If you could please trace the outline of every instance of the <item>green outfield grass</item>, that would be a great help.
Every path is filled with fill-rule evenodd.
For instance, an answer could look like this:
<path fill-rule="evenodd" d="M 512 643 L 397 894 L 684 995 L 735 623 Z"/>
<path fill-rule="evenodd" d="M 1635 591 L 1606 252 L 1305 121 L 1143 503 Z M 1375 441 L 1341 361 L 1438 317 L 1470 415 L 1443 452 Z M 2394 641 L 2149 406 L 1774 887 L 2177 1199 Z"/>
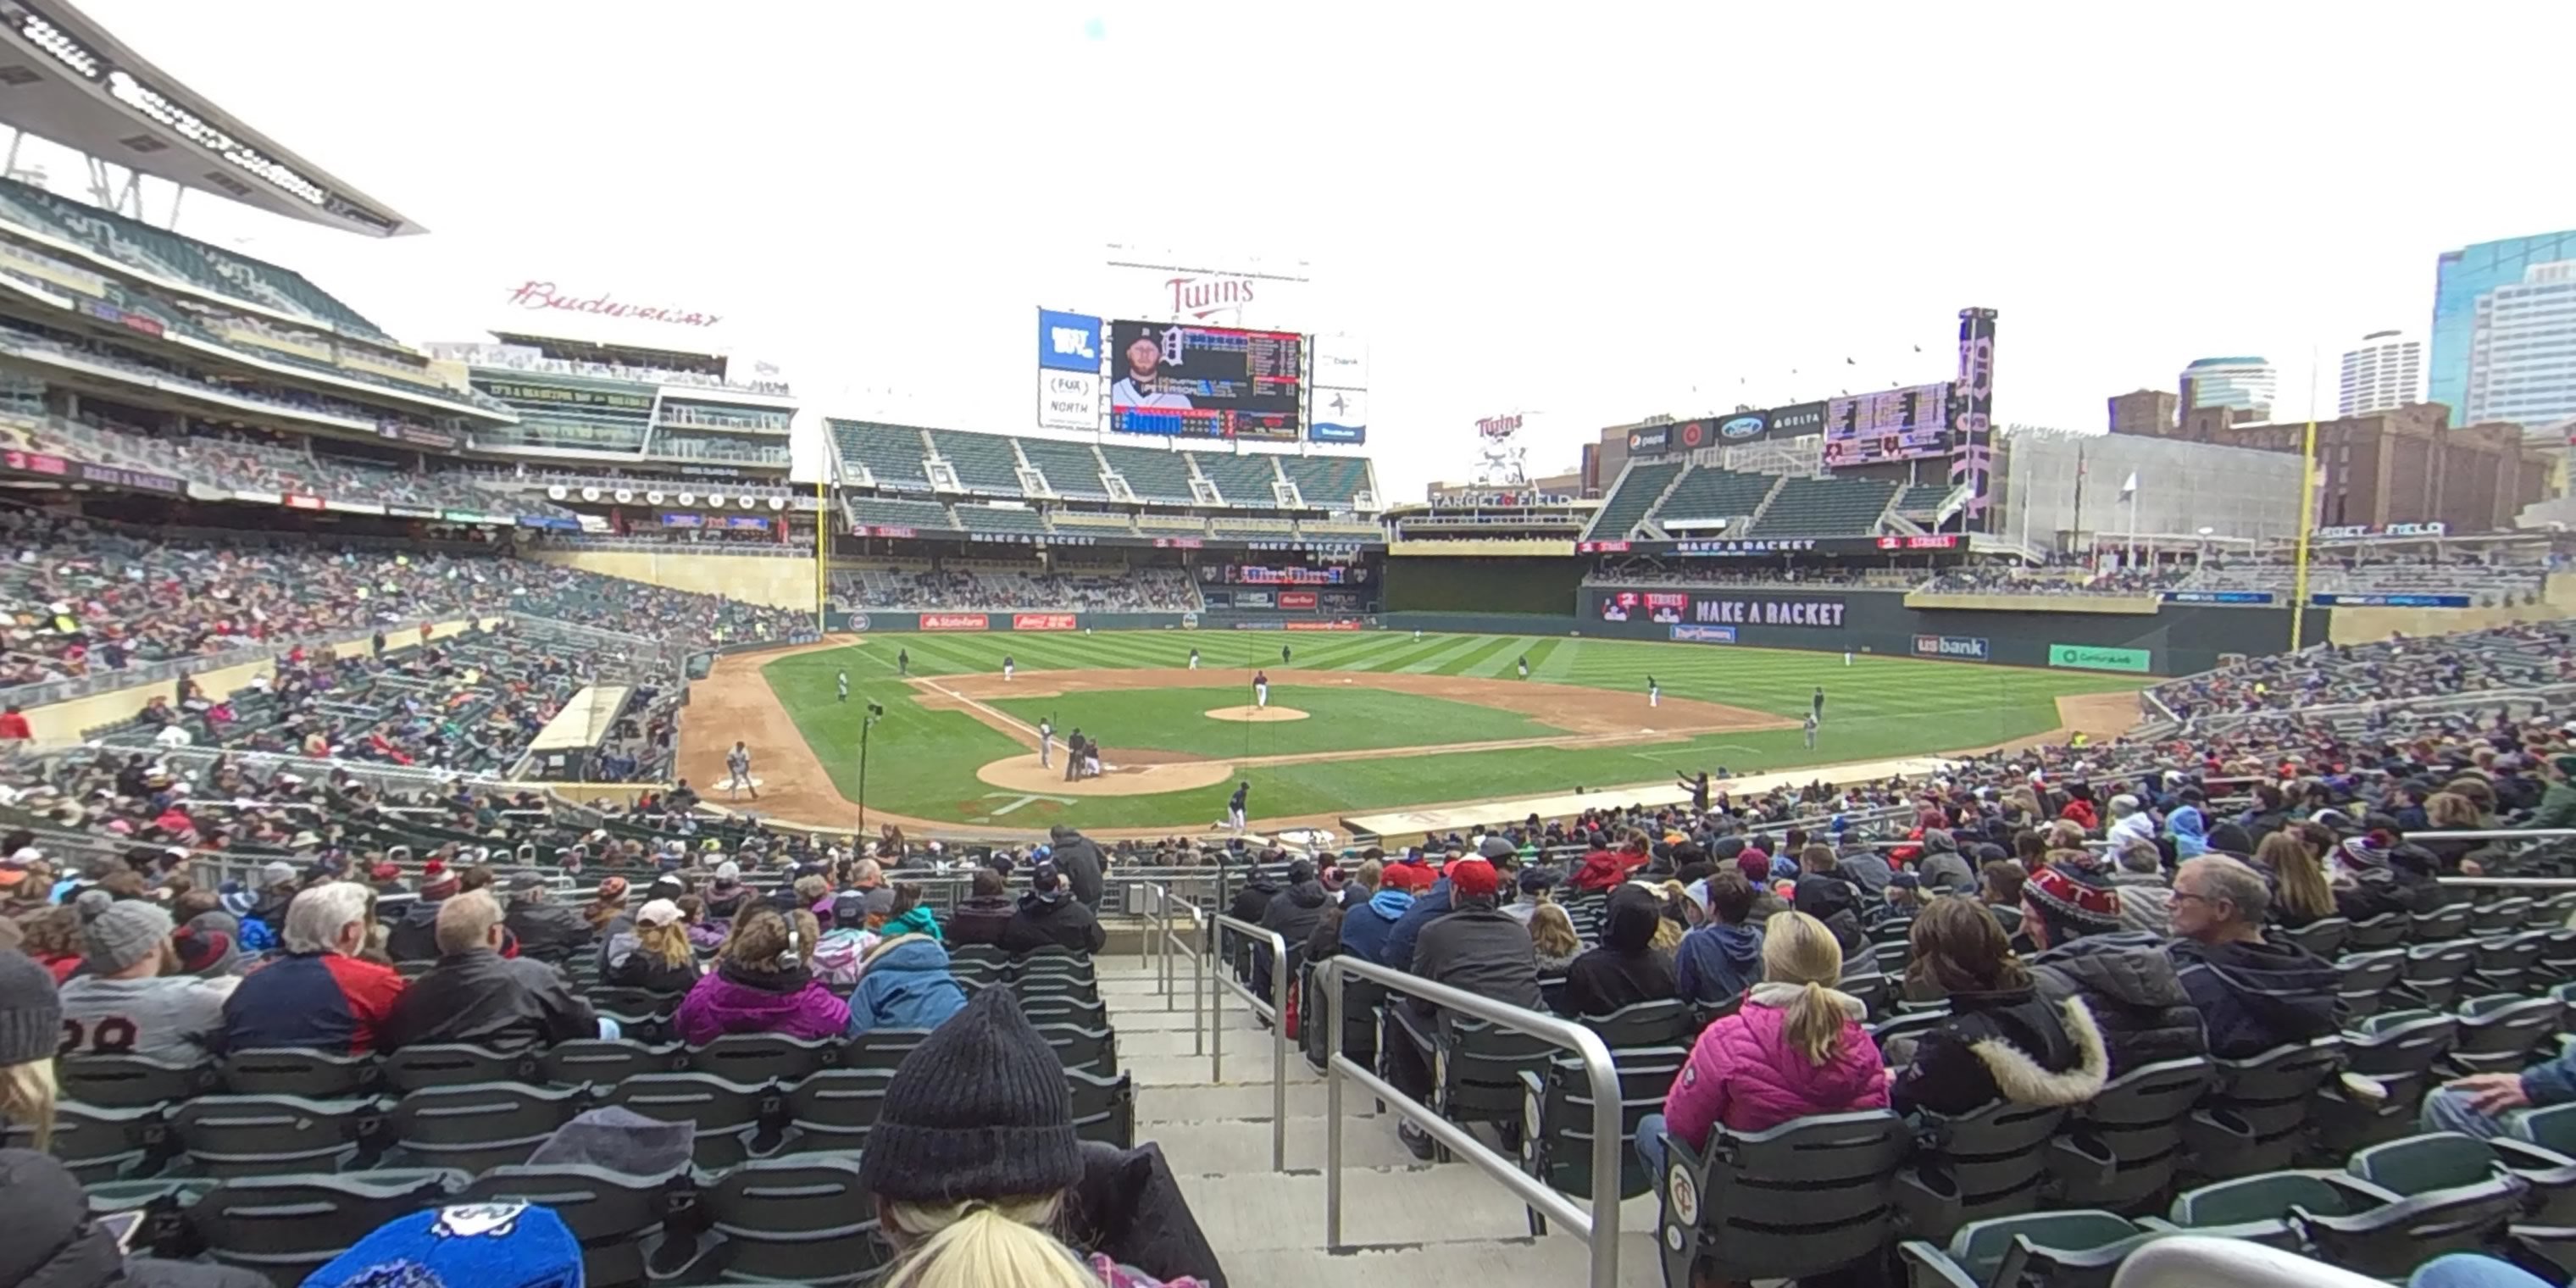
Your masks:
<path fill-rule="evenodd" d="M 1203 710 L 1229 704 L 1209 689 L 1115 692 L 1005 701 L 999 705 L 1023 721 L 1052 713 L 1061 731 L 1080 723 L 1119 745 L 1224 757 L 1541 737 L 1553 731 L 1526 717 L 1454 702 L 1367 690 L 1334 691 L 1321 676 L 1344 670 L 1509 678 L 1526 655 L 1534 682 L 1597 688 L 1604 706 L 1633 705 L 1641 727 L 1652 727 L 1642 692 L 1650 674 L 1666 693 L 1797 718 L 1819 684 L 1828 694 L 1823 732 L 1811 751 L 1798 730 L 1723 733 L 1648 745 L 1452 752 L 1250 768 L 1255 818 L 1370 811 L 1407 805 L 1655 782 L 1685 768 L 1743 773 L 1954 750 L 2026 736 L 2056 727 L 2058 695 L 2136 690 L 2139 682 L 2114 676 L 1875 657 L 1709 645 L 1517 636 L 1164 631 L 1067 634 L 892 635 L 770 662 L 762 672 L 845 795 L 858 796 L 859 716 L 870 699 L 888 709 L 870 737 L 869 805 L 924 818 L 1038 827 L 1063 820 L 1090 827 L 1201 827 L 1219 817 L 1230 786 L 1139 797 L 1026 800 L 978 781 L 977 768 L 1023 749 L 965 712 L 925 710 L 895 674 L 897 651 L 908 653 L 912 677 L 996 673 L 1007 654 L 1022 672 L 1182 666 L 1196 647 L 1205 667 L 1265 667 L 1273 680 L 1273 701 L 1316 713 L 1309 721 L 1243 726 L 1209 720 Z M 834 674 L 848 670 L 852 702 L 834 701 Z"/>
<path fill-rule="evenodd" d="M 1251 704 L 1249 691 L 1220 687 L 1074 693 L 1052 697 L 1002 700 L 989 703 L 1031 725 L 1047 717 L 1060 736 L 1080 727 L 1112 749 L 1144 748 L 1193 753 L 1209 758 L 1268 756 L 1351 749 L 1422 746 L 1435 741 L 1470 742 L 1545 737 L 1565 732 L 1524 716 L 1450 700 L 1373 689 L 1328 687 L 1326 683 L 1272 684 L 1271 705 L 1307 712 L 1308 720 L 1255 723 L 1217 720 L 1204 714 L 1207 710 Z"/>

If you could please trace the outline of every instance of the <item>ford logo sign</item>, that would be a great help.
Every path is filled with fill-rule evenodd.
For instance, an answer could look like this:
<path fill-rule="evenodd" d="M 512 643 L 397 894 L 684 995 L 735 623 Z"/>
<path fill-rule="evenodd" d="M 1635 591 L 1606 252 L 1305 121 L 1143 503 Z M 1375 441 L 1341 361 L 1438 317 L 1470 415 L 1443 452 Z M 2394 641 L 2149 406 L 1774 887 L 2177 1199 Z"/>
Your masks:
<path fill-rule="evenodd" d="M 1760 415 L 1744 415 L 1723 422 L 1719 427 L 1721 437 L 1736 439 L 1754 436 L 1763 432 L 1766 427 L 1766 420 Z"/>

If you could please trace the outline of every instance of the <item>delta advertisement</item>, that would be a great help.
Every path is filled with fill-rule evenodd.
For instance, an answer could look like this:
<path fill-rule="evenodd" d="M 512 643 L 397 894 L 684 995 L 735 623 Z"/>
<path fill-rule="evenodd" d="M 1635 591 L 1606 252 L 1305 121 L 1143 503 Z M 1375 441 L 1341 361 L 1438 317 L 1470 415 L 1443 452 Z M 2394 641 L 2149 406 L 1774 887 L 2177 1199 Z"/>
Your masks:
<path fill-rule="evenodd" d="M 981 613 L 924 613 L 919 616 L 918 629 L 925 632 L 972 632 L 989 630 L 989 616 Z"/>

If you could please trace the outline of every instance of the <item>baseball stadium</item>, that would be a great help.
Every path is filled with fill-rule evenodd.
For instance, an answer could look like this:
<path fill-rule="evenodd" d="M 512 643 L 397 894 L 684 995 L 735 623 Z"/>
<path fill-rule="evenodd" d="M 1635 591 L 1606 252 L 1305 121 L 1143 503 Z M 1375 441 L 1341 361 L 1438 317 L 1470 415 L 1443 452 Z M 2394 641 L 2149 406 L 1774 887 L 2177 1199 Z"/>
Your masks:
<path fill-rule="evenodd" d="M 1400 389 L 1296 262 L 1109 247 L 1011 307 L 1012 348 L 975 379 L 1037 394 L 1017 424 L 885 396 L 870 374 L 785 361 L 683 292 L 516 279 L 435 337 L 370 319 L 436 315 L 371 271 L 436 242 L 418 223 L 235 117 L 68 3 L 0 0 L 0 535 L 0 1212 L 0 1286 L 1137 1288 L 1760 1283 L 1999 1288 L 2567 1285 L 2576 1268 L 2576 580 L 2565 459 L 2576 434 L 2473 378 L 2463 408 L 2419 398 L 2293 422 L 2209 391 L 2261 359 L 2201 359 L 2181 388 L 2110 395 L 2108 433 L 2007 425 L 1996 307 L 1854 321 L 1915 363 L 1889 386 L 1584 424 L 1566 470 L 1520 411 L 1403 432 L 1461 481 L 1409 484 L 1368 396 Z M 2576 251 L 2560 234 L 2447 255 L 2539 300 Z"/>

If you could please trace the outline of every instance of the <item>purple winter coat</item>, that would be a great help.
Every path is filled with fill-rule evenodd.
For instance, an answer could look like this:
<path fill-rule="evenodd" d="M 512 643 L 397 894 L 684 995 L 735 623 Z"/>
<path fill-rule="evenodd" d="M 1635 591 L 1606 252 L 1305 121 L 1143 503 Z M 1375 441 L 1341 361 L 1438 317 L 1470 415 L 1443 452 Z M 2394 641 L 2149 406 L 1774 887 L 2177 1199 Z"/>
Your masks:
<path fill-rule="evenodd" d="M 1702 1148 L 1718 1123 L 1741 1132 L 1761 1131 L 1799 1117 L 1885 1108 L 1891 1103 L 1881 1053 L 1855 1017 L 1845 1019 L 1838 1051 L 1820 1066 L 1787 1043 L 1785 1009 L 1802 990 L 1798 985 L 1756 984 L 1737 1013 L 1714 1021 L 1699 1037 L 1684 1068 L 1669 1091 L 1665 1107 L 1667 1133 Z M 1862 1010 L 1858 1000 L 1834 992 L 1853 1016 Z"/>
<path fill-rule="evenodd" d="M 839 1036 L 850 1020 L 847 1004 L 803 969 L 767 974 L 743 971 L 728 961 L 698 981 L 681 1004 L 674 1020 L 681 1039 L 696 1046 L 727 1034 L 774 1033 L 800 1040 Z"/>

